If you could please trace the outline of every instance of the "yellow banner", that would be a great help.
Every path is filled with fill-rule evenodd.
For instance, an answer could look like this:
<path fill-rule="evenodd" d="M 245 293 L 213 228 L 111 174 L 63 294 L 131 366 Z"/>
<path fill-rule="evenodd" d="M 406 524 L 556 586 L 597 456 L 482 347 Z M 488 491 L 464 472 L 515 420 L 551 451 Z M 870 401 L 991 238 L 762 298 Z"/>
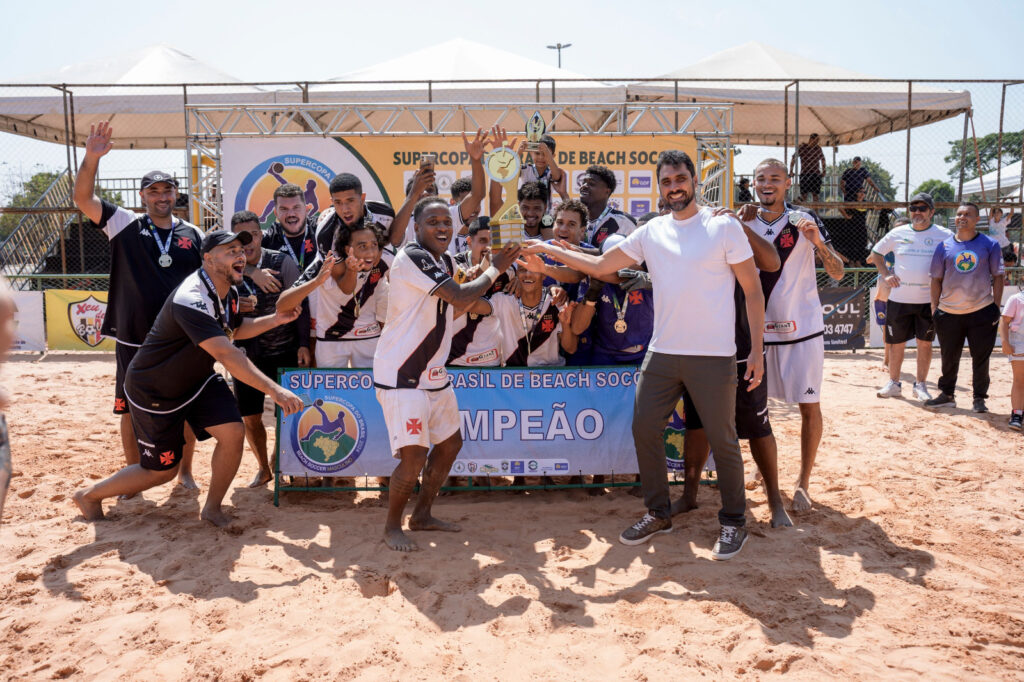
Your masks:
<path fill-rule="evenodd" d="M 569 193 L 572 198 L 579 198 L 578 189 L 588 165 L 597 164 L 607 166 L 615 175 L 618 183 L 610 201 L 615 207 L 637 217 L 656 209 L 658 194 L 654 173 L 658 156 L 664 149 L 677 149 L 687 152 L 696 163 L 696 140 L 689 136 L 655 136 L 559 135 L 554 138 L 556 142 L 556 157 L 559 167 L 569 173 Z M 405 197 L 405 185 L 418 168 L 421 155 L 431 151 L 438 156 L 435 164 L 439 194 L 449 197 L 451 184 L 458 178 L 471 176 L 469 161 L 461 136 L 422 135 L 395 137 L 349 137 L 336 139 L 359 157 L 365 167 L 373 173 L 387 200 L 397 209 Z M 524 138 L 524 134 L 509 132 L 510 137 Z"/>
<path fill-rule="evenodd" d="M 100 330 L 107 311 L 107 291 L 86 291 L 55 289 L 45 290 L 46 325 L 47 345 L 50 350 L 95 350 L 114 351 L 115 343 L 112 338 L 101 335 Z"/>

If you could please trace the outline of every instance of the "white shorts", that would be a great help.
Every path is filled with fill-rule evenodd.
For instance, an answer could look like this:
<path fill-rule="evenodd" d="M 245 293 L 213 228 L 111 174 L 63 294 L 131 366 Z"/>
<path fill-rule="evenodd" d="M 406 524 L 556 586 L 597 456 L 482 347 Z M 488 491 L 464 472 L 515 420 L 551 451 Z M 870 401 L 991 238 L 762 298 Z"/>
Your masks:
<path fill-rule="evenodd" d="M 373 359 L 379 337 L 367 339 L 334 341 L 317 340 L 315 348 L 315 360 L 317 368 L 352 368 L 369 369 L 373 367 Z"/>
<path fill-rule="evenodd" d="M 1008 334 L 1008 341 L 1013 352 L 1009 357 L 1009 361 L 1014 362 L 1024 362 L 1024 330 L 1013 331 L 1011 330 Z"/>
<path fill-rule="evenodd" d="M 824 354 L 824 336 L 817 337 L 791 344 L 766 346 L 766 368 L 768 392 L 769 397 L 779 399 L 789 403 L 819 403 L 823 376 Z"/>
<path fill-rule="evenodd" d="M 393 456 L 399 458 L 399 450 L 403 447 L 414 445 L 426 448 L 446 440 L 460 429 L 460 416 L 453 387 L 449 386 L 443 389 L 435 391 L 419 389 L 376 389 L 376 396 L 382 407 Z"/>

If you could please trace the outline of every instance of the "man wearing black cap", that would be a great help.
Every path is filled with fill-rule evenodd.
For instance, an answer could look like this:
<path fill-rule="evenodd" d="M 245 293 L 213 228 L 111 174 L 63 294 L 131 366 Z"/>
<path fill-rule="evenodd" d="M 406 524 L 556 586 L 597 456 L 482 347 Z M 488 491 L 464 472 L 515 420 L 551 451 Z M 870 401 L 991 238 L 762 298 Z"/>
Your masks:
<path fill-rule="evenodd" d="M 114 413 L 121 415 L 120 431 L 126 462 L 131 465 L 140 461 L 123 387 L 126 369 L 141 345 L 170 292 L 201 265 L 200 245 L 203 234 L 195 226 L 175 218 L 171 212 L 178 197 L 176 180 L 171 175 L 158 171 L 147 172 L 140 185 L 140 196 L 147 213 L 140 215 L 101 199 L 95 193 L 95 182 L 100 158 L 112 149 L 112 129 L 106 121 L 91 127 L 85 146 L 85 156 L 75 180 L 74 201 L 79 210 L 107 235 L 110 246 L 111 271 L 107 310 L 100 332 L 116 340 L 116 368 Z M 194 438 L 189 438 L 178 475 L 180 483 L 186 487 L 197 488 L 190 471 Z"/>
<path fill-rule="evenodd" d="M 120 495 L 132 495 L 172 480 L 181 463 L 186 422 L 201 441 L 213 436 L 217 441 L 213 455 L 210 489 L 200 517 L 220 527 L 231 522 L 220 506 L 241 461 L 245 431 L 238 407 L 224 377 L 213 369 L 218 360 L 236 378 L 271 396 L 286 416 L 302 409 L 301 400 L 261 372 L 232 341 L 254 337 L 280 325 L 295 320 L 300 308 L 245 320 L 238 313 L 238 294 L 234 286 L 242 282 L 246 260 L 244 248 L 252 239 L 251 233 L 214 230 L 205 236 L 202 243 L 203 266 L 185 278 L 164 304 L 152 328 L 126 371 L 125 390 L 141 459 L 111 477 L 75 494 L 74 499 L 87 521 L 103 518 L 102 499 Z M 328 258 L 327 274 L 334 259 Z"/>

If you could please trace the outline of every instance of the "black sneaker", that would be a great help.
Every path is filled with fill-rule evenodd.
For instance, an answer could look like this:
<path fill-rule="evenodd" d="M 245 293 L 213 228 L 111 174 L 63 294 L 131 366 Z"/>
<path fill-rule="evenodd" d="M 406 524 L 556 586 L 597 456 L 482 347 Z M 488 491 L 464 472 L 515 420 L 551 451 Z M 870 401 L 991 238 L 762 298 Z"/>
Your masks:
<path fill-rule="evenodd" d="M 1019 431 L 1024 430 L 1024 415 L 1017 413 L 1011 415 L 1009 422 L 1009 426 L 1011 429 Z"/>
<path fill-rule="evenodd" d="M 672 524 L 670 519 L 663 519 L 655 517 L 648 513 L 640 521 L 623 531 L 619 539 L 622 544 L 629 545 L 637 545 L 645 543 L 655 535 L 661 533 L 669 533 L 672 529 Z"/>
<path fill-rule="evenodd" d="M 988 409 L 985 403 L 984 399 L 974 399 L 972 410 L 975 413 L 987 413 Z"/>
<path fill-rule="evenodd" d="M 749 536 L 745 528 L 736 526 L 721 526 L 719 539 L 715 544 L 713 551 L 712 558 L 716 560 L 727 560 L 739 553 L 745 544 Z"/>
<path fill-rule="evenodd" d="M 937 396 L 924 402 L 925 407 L 947 407 L 952 408 L 956 407 L 956 402 L 954 396 L 946 393 L 941 393 Z"/>

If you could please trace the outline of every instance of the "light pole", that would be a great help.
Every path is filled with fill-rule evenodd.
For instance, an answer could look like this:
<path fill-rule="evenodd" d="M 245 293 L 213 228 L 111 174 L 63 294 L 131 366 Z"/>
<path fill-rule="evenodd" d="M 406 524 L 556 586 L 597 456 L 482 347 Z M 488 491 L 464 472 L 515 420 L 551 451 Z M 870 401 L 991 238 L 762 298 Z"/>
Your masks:
<path fill-rule="evenodd" d="M 563 44 L 559 42 L 554 45 L 548 45 L 547 48 L 550 49 L 557 50 L 558 54 L 558 68 L 561 68 L 562 64 L 561 57 L 561 51 L 571 46 L 573 44 L 569 43 Z"/>

